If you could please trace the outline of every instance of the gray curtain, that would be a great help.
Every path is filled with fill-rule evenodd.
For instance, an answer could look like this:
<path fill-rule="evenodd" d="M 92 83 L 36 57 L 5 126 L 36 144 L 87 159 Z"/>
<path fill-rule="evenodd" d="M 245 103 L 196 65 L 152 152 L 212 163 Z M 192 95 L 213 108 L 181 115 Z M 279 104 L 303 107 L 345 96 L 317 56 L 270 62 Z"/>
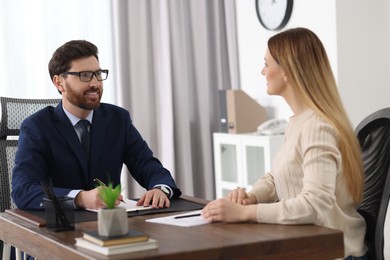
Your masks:
<path fill-rule="evenodd" d="M 169 169 L 184 194 L 209 199 L 214 199 L 214 176 L 212 142 L 212 133 L 219 130 L 218 89 L 238 88 L 239 77 L 238 73 L 234 1 L 214 0 L 140 0 L 120 1 L 112 0 L 113 33 L 114 59 L 113 75 L 115 79 L 118 104 L 129 110 L 135 125 L 165 167 Z M 132 197 L 140 196 L 145 191 L 123 173 L 123 182 L 127 184 L 127 196 Z"/>

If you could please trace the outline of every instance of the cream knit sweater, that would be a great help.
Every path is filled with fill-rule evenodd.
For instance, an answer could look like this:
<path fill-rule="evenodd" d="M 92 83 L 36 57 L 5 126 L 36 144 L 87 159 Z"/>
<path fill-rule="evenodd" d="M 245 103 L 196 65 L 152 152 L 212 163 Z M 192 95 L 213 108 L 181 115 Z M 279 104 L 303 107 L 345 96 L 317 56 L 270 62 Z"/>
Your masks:
<path fill-rule="evenodd" d="M 345 256 L 361 256 L 367 251 L 364 243 L 365 227 L 365 221 L 357 212 L 342 175 L 342 162 L 337 143 L 338 133 L 333 127 L 322 119 L 312 110 L 307 110 L 299 115 L 291 118 L 286 133 L 284 143 L 274 158 L 272 171 L 261 177 L 254 185 L 250 193 L 254 194 L 257 200 L 257 220 L 261 223 L 296 224 L 314 224 L 344 231 L 344 238 Z"/>

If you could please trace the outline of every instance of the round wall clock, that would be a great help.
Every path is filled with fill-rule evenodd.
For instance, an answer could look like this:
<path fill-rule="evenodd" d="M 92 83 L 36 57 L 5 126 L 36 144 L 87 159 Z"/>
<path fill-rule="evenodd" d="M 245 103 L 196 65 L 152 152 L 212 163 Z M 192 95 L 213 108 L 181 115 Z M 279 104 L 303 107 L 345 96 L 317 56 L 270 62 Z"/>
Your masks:
<path fill-rule="evenodd" d="M 290 18 L 292 12 L 293 4 L 293 0 L 256 0 L 256 10 L 258 18 L 263 27 L 269 30 L 280 30 L 286 25 Z"/>

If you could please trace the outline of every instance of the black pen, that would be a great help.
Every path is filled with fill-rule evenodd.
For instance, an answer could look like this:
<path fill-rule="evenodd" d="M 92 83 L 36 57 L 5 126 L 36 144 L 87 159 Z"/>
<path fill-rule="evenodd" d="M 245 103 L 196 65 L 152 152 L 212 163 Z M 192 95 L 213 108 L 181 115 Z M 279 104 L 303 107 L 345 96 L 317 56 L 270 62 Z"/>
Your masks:
<path fill-rule="evenodd" d="M 199 213 L 196 214 L 184 215 L 174 217 L 174 219 L 188 218 L 191 217 L 201 216 L 201 214 Z"/>
<path fill-rule="evenodd" d="M 97 178 L 96 177 L 93 181 L 101 186 L 107 187 L 105 183 L 104 183 L 100 180 Z M 123 203 L 126 203 L 123 199 L 119 200 Z"/>

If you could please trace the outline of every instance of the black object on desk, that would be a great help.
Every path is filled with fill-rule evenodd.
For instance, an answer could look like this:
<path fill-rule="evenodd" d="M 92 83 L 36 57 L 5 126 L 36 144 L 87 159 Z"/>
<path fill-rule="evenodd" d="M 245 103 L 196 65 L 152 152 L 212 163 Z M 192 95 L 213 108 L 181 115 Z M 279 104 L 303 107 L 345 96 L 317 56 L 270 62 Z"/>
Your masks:
<path fill-rule="evenodd" d="M 69 204 L 74 200 L 67 198 L 55 198 L 55 200 L 47 199 L 45 197 L 44 201 L 45 215 L 46 223 L 46 227 L 56 232 L 60 231 L 75 230 L 74 223 L 74 210 L 73 205 Z"/>
<path fill-rule="evenodd" d="M 191 214 L 187 215 L 175 216 L 174 219 L 178 219 L 187 218 L 201 216 L 201 214 L 199 213 L 195 214 Z"/>
<path fill-rule="evenodd" d="M 44 198 L 44 206 L 45 210 L 46 224 L 47 228 L 51 229 L 56 232 L 59 231 L 74 230 L 74 213 L 73 215 L 74 209 L 72 204 L 71 204 L 73 200 L 68 198 L 57 198 L 54 192 L 53 186 L 52 179 L 49 179 L 49 185 L 45 181 L 41 181 L 42 188 L 47 197 L 48 198 Z"/>

